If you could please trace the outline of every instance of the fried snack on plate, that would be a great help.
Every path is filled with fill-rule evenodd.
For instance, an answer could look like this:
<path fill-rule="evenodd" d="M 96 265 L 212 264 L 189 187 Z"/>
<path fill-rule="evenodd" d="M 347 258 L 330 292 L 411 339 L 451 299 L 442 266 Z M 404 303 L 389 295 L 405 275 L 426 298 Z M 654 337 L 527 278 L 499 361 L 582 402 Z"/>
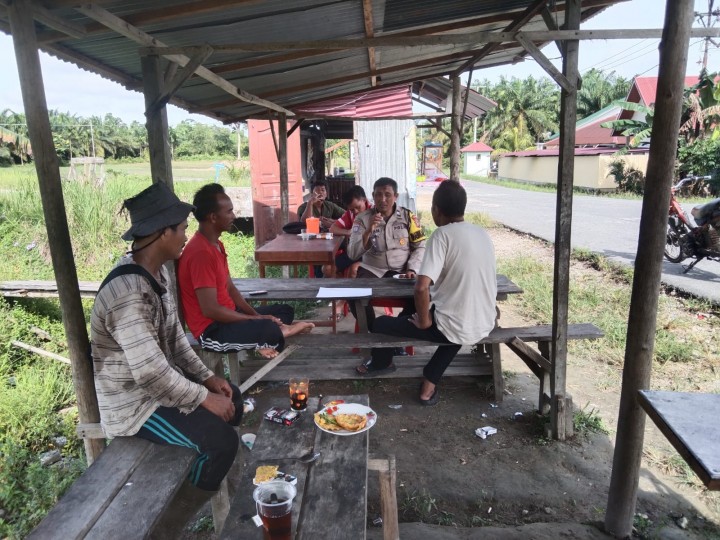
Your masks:
<path fill-rule="evenodd" d="M 367 422 L 367 415 L 351 414 L 336 414 L 334 417 L 338 425 L 344 429 L 351 431 L 358 431 L 362 429 L 366 426 Z"/>
<path fill-rule="evenodd" d="M 324 429 L 331 431 L 339 431 L 344 428 L 340 427 L 336 421 L 335 417 L 323 412 L 319 412 L 315 413 L 314 417 L 317 424 Z"/>
<path fill-rule="evenodd" d="M 273 466 L 267 465 L 257 467 L 254 480 L 254 484 L 258 484 L 272 480 L 277 476 L 278 470 L 278 466 Z"/>

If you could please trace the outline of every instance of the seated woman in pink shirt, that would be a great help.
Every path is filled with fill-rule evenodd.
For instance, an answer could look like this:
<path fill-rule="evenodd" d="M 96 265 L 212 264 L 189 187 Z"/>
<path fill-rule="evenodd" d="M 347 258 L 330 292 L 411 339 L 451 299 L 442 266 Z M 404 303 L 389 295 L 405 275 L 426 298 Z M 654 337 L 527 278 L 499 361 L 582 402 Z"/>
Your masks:
<path fill-rule="evenodd" d="M 330 232 L 336 235 L 344 237 L 346 241 L 351 236 L 355 216 L 362 212 L 373 207 L 366 197 L 364 189 L 360 185 L 355 185 L 343 194 L 343 201 L 346 211 L 330 228 Z M 349 258 L 345 250 L 346 242 L 345 240 L 337 252 L 335 260 L 335 265 L 338 273 L 347 270 L 345 277 L 355 278 L 360 261 L 356 261 Z M 323 275 L 329 278 L 338 277 L 331 272 L 331 267 L 327 265 L 323 267 Z"/>

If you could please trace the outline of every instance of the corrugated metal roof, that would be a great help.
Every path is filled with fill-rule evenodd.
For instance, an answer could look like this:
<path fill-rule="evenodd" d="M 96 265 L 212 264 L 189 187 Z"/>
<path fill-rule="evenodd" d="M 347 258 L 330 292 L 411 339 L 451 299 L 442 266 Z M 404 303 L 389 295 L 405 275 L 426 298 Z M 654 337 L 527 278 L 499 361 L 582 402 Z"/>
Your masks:
<path fill-rule="evenodd" d="M 315 115 L 331 116 L 360 119 L 365 118 L 379 118 L 391 116 L 409 116 L 413 114 L 409 84 L 396 87 L 381 88 L 347 96 L 326 100 L 309 105 L 302 105 L 296 109 L 297 113 L 305 117 L 311 118 Z"/>
<path fill-rule="evenodd" d="M 118 1 L 92 3 L 93 9 L 106 11 L 168 46 L 177 47 L 222 46 L 244 44 L 289 43 L 283 50 L 244 51 L 217 51 L 203 64 L 240 89 L 293 111 L 301 105 L 372 89 L 374 77 L 379 87 L 404 84 L 448 74 L 467 66 L 484 47 L 483 43 L 374 47 L 375 68 L 371 69 L 369 49 L 365 48 L 328 49 L 321 46 L 310 50 L 293 48 L 299 42 L 366 38 L 363 0 L 265 0 L 261 2 L 242 0 L 144 0 Z M 534 0 L 372 0 L 372 32 L 374 36 L 420 37 L 500 31 L 523 18 L 522 30 L 545 30 L 546 26 L 540 14 L 546 3 Z M 84 27 L 86 35 L 78 40 L 37 22 L 39 46 L 47 52 L 133 89 L 142 89 L 141 61 L 138 52 L 141 44 L 109 29 L 63 0 L 43 0 L 43 5 L 56 17 Z M 177 106 L 229 122 L 267 115 L 267 108 L 242 101 L 203 79 L 195 77 L 185 82 L 172 99 Z M 475 68 L 520 61 L 526 54 L 517 42 L 501 44 L 483 58 L 475 58 Z M 623 0 L 584 0 L 582 18 L 587 19 L 606 7 Z M 554 15 L 562 21 L 565 2 L 553 3 Z M 0 10 L 0 31 L 9 32 L 6 14 Z M 531 9 L 531 16 L 524 16 Z"/>

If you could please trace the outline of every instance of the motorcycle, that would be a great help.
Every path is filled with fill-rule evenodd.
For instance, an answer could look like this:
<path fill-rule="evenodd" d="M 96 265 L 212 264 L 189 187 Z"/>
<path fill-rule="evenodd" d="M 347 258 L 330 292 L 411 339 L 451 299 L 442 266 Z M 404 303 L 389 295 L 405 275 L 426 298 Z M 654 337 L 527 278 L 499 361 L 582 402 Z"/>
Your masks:
<path fill-rule="evenodd" d="M 689 258 L 695 259 L 685 267 L 683 273 L 687 273 L 698 263 L 704 259 L 720 261 L 720 197 L 706 204 L 694 207 L 691 212 L 695 222 L 690 217 L 683 209 L 676 197 L 676 192 L 686 185 L 701 180 L 709 180 L 711 176 L 694 176 L 681 179 L 671 190 L 668 224 L 664 254 L 668 261 L 675 263 L 679 263 Z"/>

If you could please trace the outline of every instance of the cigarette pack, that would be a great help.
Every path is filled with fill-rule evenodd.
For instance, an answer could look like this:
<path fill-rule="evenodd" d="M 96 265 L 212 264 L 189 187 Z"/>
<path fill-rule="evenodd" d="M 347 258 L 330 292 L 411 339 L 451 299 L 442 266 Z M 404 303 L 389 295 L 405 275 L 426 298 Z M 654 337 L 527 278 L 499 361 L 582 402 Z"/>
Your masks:
<path fill-rule="evenodd" d="M 285 425 L 292 425 L 299 417 L 299 413 L 286 409 L 278 407 L 273 407 L 265 413 L 264 418 L 269 421 Z"/>

